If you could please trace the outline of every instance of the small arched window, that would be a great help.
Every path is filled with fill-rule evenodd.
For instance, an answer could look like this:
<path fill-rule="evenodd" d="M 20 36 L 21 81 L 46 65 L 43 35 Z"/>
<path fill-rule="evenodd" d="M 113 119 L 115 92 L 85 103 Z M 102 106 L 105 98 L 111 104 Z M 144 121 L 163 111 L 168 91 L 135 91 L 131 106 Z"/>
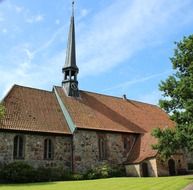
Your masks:
<path fill-rule="evenodd" d="M 52 139 L 45 139 L 44 142 L 44 159 L 53 159 L 53 144 L 51 140 Z"/>
<path fill-rule="evenodd" d="M 22 136 L 15 136 L 14 141 L 14 146 L 13 155 L 14 159 L 24 159 L 24 141 Z"/>
<path fill-rule="evenodd" d="M 99 159 L 102 160 L 106 160 L 107 158 L 107 144 L 105 136 L 101 135 L 100 135 L 98 140 L 99 148 Z"/>

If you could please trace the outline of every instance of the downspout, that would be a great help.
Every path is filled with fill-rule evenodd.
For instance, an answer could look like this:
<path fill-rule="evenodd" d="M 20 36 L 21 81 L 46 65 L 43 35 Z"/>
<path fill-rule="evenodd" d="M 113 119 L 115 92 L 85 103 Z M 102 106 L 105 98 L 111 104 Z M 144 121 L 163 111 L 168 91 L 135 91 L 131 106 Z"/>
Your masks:
<path fill-rule="evenodd" d="M 74 173 L 74 146 L 73 137 L 74 137 L 72 134 L 71 143 L 71 171 L 73 175 Z"/>

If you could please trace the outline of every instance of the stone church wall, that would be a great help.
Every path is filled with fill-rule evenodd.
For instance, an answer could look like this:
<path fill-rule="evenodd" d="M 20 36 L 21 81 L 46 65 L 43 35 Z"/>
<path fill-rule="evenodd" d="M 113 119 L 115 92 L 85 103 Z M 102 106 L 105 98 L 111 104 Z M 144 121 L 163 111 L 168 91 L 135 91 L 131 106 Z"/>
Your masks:
<path fill-rule="evenodd" d="M 24 140 L 24 159 L 22 160 L 35 167 L 59 167 L 63 168 L 67 170 L 71 170 L 72 165 L 71 160 L 72 151 L 71 150 L 71 137 L 69 136 L 60 136 L 33 134 L 16 133 L 8 132 L 0 132 L 0 164 L 9 163 L 15 161 L 19 161 L 13 159 L 13 147 L 14 143 L 13 143 L 15 135 L 19 135 L 23 136 Z M 45 160 L 44 157 L 44 141 L 47 137 L 48 138 L 52 140 L 54 147 L 54 154 L 53 159 L 49 160 Z"/>
<path fill-rule="evenodd" d="M 145 162 L 146 162 L 148 166 L 148 171 L 149 177 L 158 177 L 157 165 L 156 158 L 150 158 L 144 161 Z"/>
<path fill-rule="evenodd" d="M 181 169 L 182 170 L 187 170 L 187 164 L 185 156 L 182 154 L 175 154 L 177 155 L 173 155 L 170 159 L 173 159 L 175 163 L 175 169 L 176 175 L 178 175 Z M 169 176 L 169 170 L 168 163 L 169 159 L 165 161 L 162 161 L 159 157 L 158 155 L 157 158 L 157 164 L 158 176 Z"/>
<path fill-rule="evenodd" d="M 190 174 L 191 173 L 192 175 L 193 171 L 193 152 L 190 152 L 186 151 L 186 156 L 187 164 L 187 168 Z"/>
<path fill-rule="evenodd" d="M 74 135 L 74 141 L 73 139 L 74 145 L 74 171 L 78 173 L 82 173 L 92 168 L 94 168 L 100 165 L 105 164 L 116 165 L 121 164 L 125 161 L 126 161 L 129 150 L 125 150 L 124 146 L 123 137 L 127 137 L 133 139 L 133 137 L 131 134 L 125 135 L 124 133 L 124 136 L 120 133 L 103 132 L 99 132 L 90 130 L 77 130 Z M 98 137 L 102 134 L 106 136 L 107 148 L 107 159 L 103 160 L 99 160 L 99 156 Z"/>
<path fill-rule="evenodd" d="M 143 177 L 142 164 L 145 163 L 147 164 L 148 170 L 148 176 L 151 177 L 157 177 L 158 175 L 157 171 L 157 167 L 156 158 L 150 158 L 145 160 L 141 163 L 135 164 L 130 164 L 125 166 L 126 170 L 126 172 L 127 176 L 132 177 Z"/>
<path fill-rule="evenodd" d="M 131 165 L 127 165 L 125 166 L 126 170 L 126 175 L 129 177 L 141 177 L 141 175 L 140 164 L 129 164 Z"/>

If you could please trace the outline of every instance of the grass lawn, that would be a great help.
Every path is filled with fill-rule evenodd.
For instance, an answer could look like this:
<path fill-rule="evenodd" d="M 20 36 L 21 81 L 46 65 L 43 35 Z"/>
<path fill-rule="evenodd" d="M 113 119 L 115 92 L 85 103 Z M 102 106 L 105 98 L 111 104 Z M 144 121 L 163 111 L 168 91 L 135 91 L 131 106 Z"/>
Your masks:
<path fill-rule="evenodd" d="M 0 184 L 0 190 L 181 190 L 187 185 L 193 182 L 193 176 L 178 176 L 176 177 L 171 177 L 149 178 L 118 178 L 102 179 L 98 180 L 78 181 L 54 182 L 45 183 L 23 184 Z"/>

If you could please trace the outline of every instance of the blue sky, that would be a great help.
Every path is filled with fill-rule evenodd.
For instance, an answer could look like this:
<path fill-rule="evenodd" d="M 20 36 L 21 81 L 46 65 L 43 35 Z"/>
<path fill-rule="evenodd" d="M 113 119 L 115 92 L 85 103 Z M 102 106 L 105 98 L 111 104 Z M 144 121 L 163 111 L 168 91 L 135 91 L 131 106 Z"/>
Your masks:
<path fill-rule="evenodd" d="M 193 0 L 121 0 L 94 0 L 90 1 L 86 0 L 76 0 L 75 5 L 76 33 L 77 55 L 77 64 L 80 70 L 78 77 L 80 89 L 117 96 L 121 96 L 125 93 L 128 98 L 146 102 L 156 104 L 161 96 L 158 87 L 160 81 L 166 79 L 168 75 L 172 73 L 172 66 L 169 59 L 173 54 L 174 45 L 174 41 L 179 41 L 185 36 L 192 34 L 193 28 Z M 36 1 L 30 0 L 0 0 L 0 100 L 5 95 L 13 84 L 18 84 L 42 89 L 51 90 L 54 85 L 60 85 L 63 78 L 61 70 L 65 61 L 65 56 L 71 11 L 71 0 L 59 0 L 55 1 L 41 0 Z"/>

